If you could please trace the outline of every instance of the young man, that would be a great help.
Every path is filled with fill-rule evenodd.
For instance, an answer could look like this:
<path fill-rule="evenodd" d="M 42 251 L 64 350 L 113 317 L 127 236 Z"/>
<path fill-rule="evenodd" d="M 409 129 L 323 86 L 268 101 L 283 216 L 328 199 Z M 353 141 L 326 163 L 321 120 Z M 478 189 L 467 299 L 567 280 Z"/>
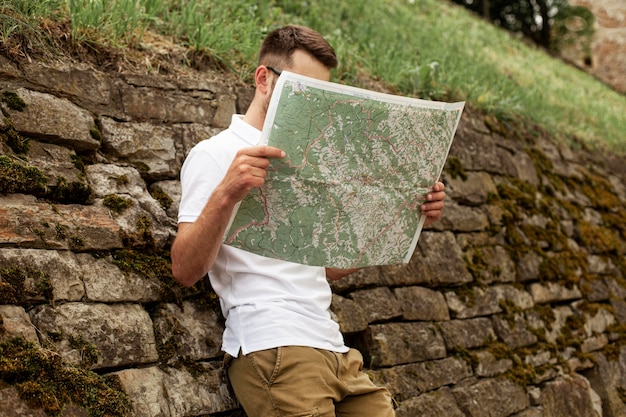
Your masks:
<path fill-rule="evenodd" d="M 229 128 L 212 138 L 196 145 L 187 158 L 181 172 L 182 198 L 179 211 L 178 235 L 172 247 L 172 265 L 174 277 L 183 285 L 191 286 L 208 274 L 213 288 L 219 296 L 226 323 L 222 348 L 226 353 L 229 377 L 236 396 L 249 417 L 296 416 L 332 416 L 385 417 L 394 415 L 391 399 L 387 389 L 375 386 L 362 370 L 362 354 L 345 346 L 337 323 L 332 320 L 328 311 L 332 294 L 327 279 L 339 279 L 354 271 L 307 266 L 263 257 L 221 244 L 234 207 L 252 188 L 262 186 L 270 158 L 285 157 L 283 150 L 267 146 L 258 146 L 273 88 L 281 69 L 326 81 L 330 80 L 330 71 L 338 65 L 334 50 L 320 34 L 303 26 L 286 26 L 270 33 L 263 42 L 254 76 L 256 87 L 254 98 L 245 115 L 235 115 Z M 430 224 L 440 217 L 445 195 L 443 183 L 437 183 L 427 195 L 427 202 L 420 207 Z"/>

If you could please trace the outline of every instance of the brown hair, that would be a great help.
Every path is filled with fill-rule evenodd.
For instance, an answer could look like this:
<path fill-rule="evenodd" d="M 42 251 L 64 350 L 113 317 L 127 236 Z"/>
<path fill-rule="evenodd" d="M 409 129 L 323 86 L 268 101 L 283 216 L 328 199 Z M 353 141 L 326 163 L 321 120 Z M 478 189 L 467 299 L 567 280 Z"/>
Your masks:
<path fill-rule="evenodd" d="M 319 33 L 308 27 L 297 25 L 288 25 L 271 31 L 264 40 L 260 49 L 258 61 L 259 65 L 266 65 L 280 67 L 289 66 L 292 62 L 292 55 L 295 50 L 299 49 L 308 52 L 329 69 L 337 67 L 338 61 L 334 49 Z"/>

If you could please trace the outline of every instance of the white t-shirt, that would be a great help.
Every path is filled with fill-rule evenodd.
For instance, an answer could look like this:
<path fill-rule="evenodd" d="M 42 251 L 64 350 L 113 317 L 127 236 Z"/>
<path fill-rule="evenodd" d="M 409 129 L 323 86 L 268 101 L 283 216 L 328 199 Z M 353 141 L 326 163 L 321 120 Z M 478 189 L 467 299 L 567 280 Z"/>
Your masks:
<path fill-rule="evenodd" d="M 240 349 L 245 354 L 259 350 L 291 345 L 306 346 L 340 352 L 348 351 L 337 323 L 332 320 L 329 311 L 332 294 L 323 267 L 314 267 L 268 258 L 222 244 L 216 260 L 208 275 L 213 288 L 220 298 L 221 307 L 226 320 L 226 327 L 223 337 L 222 350 L 236 357 Z M 229 128 L 210 139 L 198 143 L 190 152 L 182 168 L 181 175 L 182 196 L 178 216 L 178 222 L 194 222 L 199 216 L 213 191 L 221 181 L 239 149 L 257 145 L 262 132 L 243 121 L 239 115 L 234 115 Z"/>

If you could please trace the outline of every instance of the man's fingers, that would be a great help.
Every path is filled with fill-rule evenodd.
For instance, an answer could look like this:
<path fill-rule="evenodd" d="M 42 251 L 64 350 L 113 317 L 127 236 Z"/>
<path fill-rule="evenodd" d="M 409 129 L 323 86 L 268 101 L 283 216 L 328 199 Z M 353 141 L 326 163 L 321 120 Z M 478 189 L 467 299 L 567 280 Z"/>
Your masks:
<path fill-rule="evenodd" d="M 249 156 L 255 157 L 272 158 L 282 158 L 285 156 L 285 152 L 278 148 L 270 146 L 260 145 L 262 146 L 256 146 L 242 149 L 240 152 L 242 152 Z"/>

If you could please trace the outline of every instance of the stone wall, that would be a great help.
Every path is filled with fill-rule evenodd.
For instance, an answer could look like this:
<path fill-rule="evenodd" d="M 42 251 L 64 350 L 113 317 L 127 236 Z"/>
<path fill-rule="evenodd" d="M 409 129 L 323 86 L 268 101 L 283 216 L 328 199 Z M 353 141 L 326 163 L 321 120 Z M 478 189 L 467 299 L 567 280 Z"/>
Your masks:
<path fill-rule="evenodd" d="M 611 86 L 620 92 L 626 93 L 626 56 L 626 3 L 622 0 L 570 0 L 569 3 L 574 6 L 583 6 L 588 8 L 593 14 L 595 18 L 594 28 L 595 32 L 591 46 L 591 65 L 587 66 L 581 62 L 577 62 L 579 66 L 585 68 L 592 74 L 605 83 Z M 581 57 L 569 56 L 572 51 L 565 51 L 565 57 L 575 62 Z"/>
<path fill-rule="evenodd" d="M 187 290 L 172 282 L 168 254 L 175 232 L 179 168 L 190 147 L 227 126 L 232 113 L 247 108 L 253 89 L 222 73 L 173 73 L 169 75 L 109 73 L 81 64 L 16 63 L 0 56 L 1 149 L 0 156 L 0 416 L 86 415 L 161 416 L 243 416 L 222 372 L 220 347 L 223 322 L 216 299 L 206 280 Z M 466 109 L 443 176 L 449 194 L 442 220 L 423 232 L 412 260 L 408 265 L 369 268 L 335 283 L 332 310 L 349 344 L 362 350 L 370 376 L 393 392 L 399 417 L 543 417 L 626 416 L 626 290 L 624 254 L 626 250 L 626 165 L 624 159 L 556 144 L 538 127 L 500 121 Z"/>

